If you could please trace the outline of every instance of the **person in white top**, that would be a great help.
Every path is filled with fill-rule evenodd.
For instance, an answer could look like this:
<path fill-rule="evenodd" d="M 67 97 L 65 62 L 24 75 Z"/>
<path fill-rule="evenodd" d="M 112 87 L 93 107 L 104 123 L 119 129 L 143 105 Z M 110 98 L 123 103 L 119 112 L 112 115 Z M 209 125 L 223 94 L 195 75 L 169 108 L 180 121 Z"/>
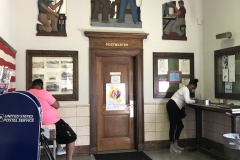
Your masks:
<path fill-rule="evenodd" d="M 178 146 L 178 142 L 181 132 L 184 127 L 182 120 L 181 113 L 181 109 L 187 104 L 191 104 L 195 103 L 199 101 L 199 99 L 195 98 L 196 99 L 191 99 L 190 94 L 190 92 L 194 92 L 197 87 L 198 79 L 192 79 L 187 86 L 184 86 L 177 90 L 167 103 L 166 107 L 170 123 L 169 135 L 170 143 L 170 152 L 174 152 L 181 153 L 181 152 L 184 148 Z"/>

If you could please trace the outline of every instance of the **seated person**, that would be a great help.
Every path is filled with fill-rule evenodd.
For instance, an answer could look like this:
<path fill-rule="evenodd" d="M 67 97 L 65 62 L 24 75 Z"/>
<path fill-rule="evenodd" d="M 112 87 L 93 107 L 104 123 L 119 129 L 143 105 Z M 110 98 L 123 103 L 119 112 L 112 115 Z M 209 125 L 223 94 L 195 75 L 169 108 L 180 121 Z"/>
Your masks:
<path fill-rule="evenodd" d="M 40 103 L 42 108 L 42 124 L 45 125 L 55 124 L 56 128 L 56 140 L 58 144 L 66 144 L 66 160 L 72 160 L 72 157 L 74 152 L 75 142 L 77 138 L 76 134 L 68 124 L 62 119 L 59 116 L 58 110 L 57 110 L 60 106 L 59 102 L 47 91 L 43 89 L 43 82 L 41 79 L 37 79 L 32 82 L 31 90 L 27 90 L 34 95 L 36 96 Z"/>

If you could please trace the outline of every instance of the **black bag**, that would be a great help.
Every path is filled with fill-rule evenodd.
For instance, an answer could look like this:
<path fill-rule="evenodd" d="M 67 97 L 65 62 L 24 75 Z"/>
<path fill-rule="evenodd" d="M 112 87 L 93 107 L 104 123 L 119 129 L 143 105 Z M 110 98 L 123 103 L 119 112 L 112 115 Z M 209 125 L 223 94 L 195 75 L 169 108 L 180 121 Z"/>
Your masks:
<path fill-rule="evenodd" d="M 181 107 L 183 108 L 180 110 L 180 116 L 181 118 L 185 118 L 186 116 L 185 107 Z"/>

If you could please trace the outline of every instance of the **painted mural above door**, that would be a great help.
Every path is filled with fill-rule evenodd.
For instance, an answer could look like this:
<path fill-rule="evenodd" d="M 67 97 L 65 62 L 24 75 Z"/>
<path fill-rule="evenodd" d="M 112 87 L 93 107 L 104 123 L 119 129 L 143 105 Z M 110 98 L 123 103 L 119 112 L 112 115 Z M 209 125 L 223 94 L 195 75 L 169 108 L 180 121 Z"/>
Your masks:
<path fill-rule="evenodd" d="M 66 8 L 67 0 L 38 0 L 37 4 L 39 13 L 38 14 L 38 19 L 39 23 L 36 24 L 37 36 L 60 36 L 65 37 L 67 36 L 66 31 Z"/>
<path fill-rule="evenodd" d="M 163 30 L 163 34 L 162 39 L 165 40 L 187 40 L 186 33 L 186 24 L 185 20 L 186 10 L 184 6 L 184 1 L 182 0 L 180 0 L 177 2 L 179 7 L 176 6 L 176 1 L 172 1 L 172 0 L 169 2 L 165 2 L 167 3 L 162 4 L 162 16 Z"/>
<path fill-rule="evenodd" d="M 91 26 L 108 27 L 113 27 L 132 28 L 142 28 L 141 13 L 141 8 L 142 0 L 90 0 L 91 4 Z"/>

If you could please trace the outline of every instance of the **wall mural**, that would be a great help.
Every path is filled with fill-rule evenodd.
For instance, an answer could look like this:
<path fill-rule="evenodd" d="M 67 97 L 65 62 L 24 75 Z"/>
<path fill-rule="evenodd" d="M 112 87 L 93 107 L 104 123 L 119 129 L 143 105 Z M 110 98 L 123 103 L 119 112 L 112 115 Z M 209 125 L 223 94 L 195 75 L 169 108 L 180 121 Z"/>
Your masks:
<path fill-rule="evenodd" d="M 91 26 L 110 27 L 115 27 L 134 28 L 142 28 L 141 13 L 141 6 L 142 0 L 90 0 L 91 2 Z"/>
<path fill-rule="evenodd" d="M 36 26 L 37 32 L 36 36 L 67 36 L 66 31 L 66 6 L 67 0 L 38 0 L 37 4 L 39 13 L 38 14 L 38 18 L 39 24 L 38 22 Z"/>
<path fill-rule="evenodd" d="M 178 3 L 178 5 L 179 7 L 176 6 L 176 1 L 171 1 L 163 4 L 162 6 L 162 10 L 163 20 L 162 19 L 163 25 L 163 34 L 162 39 L 167 40 L 187 40 L 186 33 L 186 25 L 185 20 L 186 10 L 184 6 L 184 2 L 183 0 L 179 0 Z"/>

